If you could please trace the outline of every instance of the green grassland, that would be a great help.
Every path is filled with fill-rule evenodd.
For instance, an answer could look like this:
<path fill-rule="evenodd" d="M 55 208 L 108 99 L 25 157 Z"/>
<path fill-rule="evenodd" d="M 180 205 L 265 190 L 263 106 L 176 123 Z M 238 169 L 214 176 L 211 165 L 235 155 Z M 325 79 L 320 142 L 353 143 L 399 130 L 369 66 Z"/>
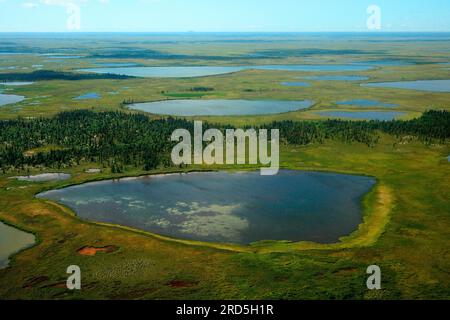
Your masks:
<path fill-rule="evenodd" d="M 383 135 L 380 142 L 372 148 L 358 143 L 329 142 L 302 147 L 288 145 L 282 146 L 281 163 L 284 169 L 328 171 L 374 176 L 378 185 L 363 199 L 364 222 L 356 231 L 336 244 L 322 245 L 312 243 L 262 242 L 247 246 L 204 243 L 171 239 L 129 228 L 81 221 L 69 208 L 33 197 L 41 191 L 97 180 L 166 172 L 159 170 L 148 172 L 129 167 L 120 174 L 113 174 L 108 167 L 98 174 L 89 174 L 84 171 L 100 164 L 88 163 L 58 171 L 72 174 L 70 181 L 39 183 L 20 182 L 10 177 L 21 172 L 0 176 L 0 220 L 37 235 L 37 245 L 14 256 L 9 267 L 0 271 L 0 299 L 343 299 L 450 299 L 450 215 L 450 165 L 446 158 L 450 152 L 449 143 L 427 145 L 413 139 Z M 214 123 L 241 125 L 255 125 L 276 120 L 297 120 L 320 119 L 316 112 L 320 110 L 395 110 L 407 112 L 405 119 L 413 118 L 430 109 L 450 110 L 450 94 L 361 87 L 360 82 L 312 81 L 309 88 L 280 86 L 283 81 L 303 81 L 296 78 L 327 73 L 249 70 L 220 76 L 185 79 L 134 79 L 116 80 L 44 81 L 22 87 L 0 87 L 3 92 L 24 95 L 28 99 L 18 104 L 0 107 L 0 119 L 51 116 L 65 110 L 92 109 L 97 111 L 128 110 L 123 101 L 155 101 L 169 98 L 315 100 L 314 106 L 307 110 L 277 115 L 244 117 L 196 117 Z M 439 63 L 448 61 L 448 42 L 437 41 L 397 42 L 390 38 L 380 42 L 360 41 L 333 41 L 332 47 L 321 39 L 288 37 L 282 41 L 276 36 L 268 36 L 259 42 L 227 42 L 205 35 L 195 41 L 189 36 L 168 37 L 143 35 L 131 37 L 72 39 L 15 39 L 17 50 L 43 50 L 56 53 L 69 46 L 84 55 L 108 52 L 106 48 L 118 42 L 128 51 L 135 48 L 191 56 L 184 59 L 149 59 L 137 58 L 103 59 L 102 62 L 134 62 L 140 65 L 216 65 L 322 63 L 345 63 L 352 61 L 395 59 L 414 60 L 418 64 L 398 67 L 385 66 L 362 72 L 332 73 L 368 75 L 371 82 L 430 79 L 449 79 L 449 71 Z M 48 56 L 10 56 L 1 57 L 0 66 L 16 65 L 22 68 L 44 63 L 46 69 L 68 71 L 95 66 L 92 58 L 72 59 L 62 62 L 47 62 Z M 73 264 L 81 266 L 84 290 L 71 292 L 65 289 L 66 267 Z M 397 108 L 338 107 L 335 102 L 350 99 L 371 99 L 398 104 Z M 382 291 L 366 290 L 366 267 L 377 263 L 382 269 Z M 80 255 L 77 251 L 86 246 L 98 247 L 115 246 L 118 250 L 93 256 Z M 274 58 L 264 57 L 256 61 L 245 55 L 276 50 L 287 54 Z M 184 170 L 251 170 L 251 167 L 192 167 Z M 89 91 L 101 94 L 102 99 L 81 101 L 72 99 Z M 297 56 L 291 51 L 309 49 L 330 51 Z M 211 87 L 211 92 L 191 92 L 192 87 Z M 47 167 L 34 172 L 50 172 Z M 358 54 L 351 53 L 344 50 L 358 50 Z M 211 61 L 204 56 L 219 57 Z"/>
<path fill-rule="evenodd" d="M 423 111 L 433 109 L 448 109 L 449 93 L 434 93 L 405 90 L 361 87 L 358 82 L 320 81 L 312 81 L 312 88 L 284 87 L 280 83 L 284 81 L 295 81 L 296 77 L 310 75 L 306 73 L 250 70 L 228 75 L 201 78 L 169 80 L 165 79 L 94 80 L 86 81 L 44 81 L 29 86 L 16 88 L 8 92 L 29 97 L 24 102 L 2 107 L 1 118 L 50 116 L 62 111 L 78 109 L 116 110 L 123 108 L 122 102 L 128 100 L 136 102 L 142 102 L 181 98 L 198 98 L 193 93 L 189 91 L 192 86 L 207 86 L 214 87 L 215 91 L 202 94 L 202 99 L 244 99 L 263 100 L 268 99 L 291 100 L 303 100 L 307 99 L 315 101 L 314 106 L 306 111 L 292 112 L 288 114 L 255 117 L 213 117 L 203 117 L 202 119 L 214 122 L 230 123 L 267 122 L 275 120 L 296 119 L 319 119 L 315 111 L 330 110 L 384 110 L 407 111 L 406 118 L 416 117 Z M 398 104 L 398 108 L 363 108 L 356 106 L 336 106 L 336 102 L 350 99 L 376 99 L 380 101 Z M 101 95 L 102 99 L 80 101 L 72 99 L 88 92 L 95 92 Z M 429 72 L 428 79 L 437 76 L 440 71 L 434 72 L 433 67 L 426 68 L 418 74 Z M 383 77 L 380 81 L 398 80 L 398 78 Z M 444 74 L 439 77 L 444 79 Z"/>
<path fill-rule="evenodd" d="M 373 82 L 438 79 L 448 79 L 449 71 L 443 63 L 448 62 L 447 41 L 435 41 L 397 42 L 390 38 L 378 42 L 364 41 L 332 41 L 332 48 L 329 41 L 306 37 L 292 36 L 282 40 L 268 37 L 259 42 L 237 39 L 232 42 L 204 35 L 200 39 L 193 37 L 169 38 L 162 41 L 158 36 L 122 38 L 110 36 L 109 40 L 92 38 L 75 38 L 67 50 L 67 39 L 16 39 L 17 47 L 23 52 L 62 52 L 67 55 L 81 54 L 84 58 L 77 59 L 53 59 L 44 55 L 6 55 L 0 62 L 0 67 L 17 66 L 15 70 L 0 70 L 1 73 L 33 71 L 32 65 L 42 65 L 43 69 L 71 72 L 88 67 L 98 67 L 97 63 L 135 63 L 140 66 L 188 66 L 203 65 L 224 66 L 274 64 L 345 64 L 367 61 L 407 61 L 415 64 L 403 66 L 374 66 L 372 70 L 356 72 L 333 72 L 332 75 L 355 75 L 368 76 L 371 80 L 351 82 L 329 81 L 309 81 L 313 86 L 309 88 L 281 86 L 282 81 L 302 81 L 302 77 L 329 74 L 325 72 L 298 72 L 249 70 L 231 74 L 208 77 L 171 79 L 149 79 L 141 78 L 121 80 L 43 81 L 24 87 L 8 88 L 9 92 L 27 97 L 24 102 L 1 107 L 0 118 L 47 116 L 66 110 L 84 108 L 107 110 L 123 108 L 122 103 L 126 99 L 138 102 L 185 98 L 220 99 L 246 99 L 313 100 L 317 103 L 309 110 L 258 118 L 260 122 L 287 119 L 319 119 L 316 110 L 362 109 L 358 106 L 341 108 L 336 105 L 337 101 L 353 99 L 374 99 L 400 105 L 394 110 L 407 111 L 405 118 L 411 118 L 428 109 L 448 109 L 449 94 L 392 89 L 360 87 L 360 83 Z M 93 58 L 97 54 L 106 53 L 117 45 L 120 40 L 120 52 L 130 53 L 134 50 L 151 50 L 169 55 L 166 59 L 137 58 L 105 59 Z M 72 99 L 88 92 L 95 92 L 101 95 L 102 99 L 78 101 Z M 255 121 L 254 117 L 241 117 L 235 120 L 225 117 L 212 120 L 224 122 L 246 123 L 250 120 Z M 197 86 L 212 87 L 215 91 L 194 95 L 189 89 Z M 264 56 L 258 58 L 249 55 L 256 53 Z M 276 51 L 274 56 L 263 54 Z M 176 55 L 188 55 L 184 59 Z M 386 108 L 370 108 L 381 111 Z"/>
<path fill-rule="evenodd" d="M 450 223 L 448 195 L 450 166 L 445 158 L 450 146 L 425 146 L 417 142 L 394 146 L 392 138 L 384 137 L 383 142 L 369 152 L 365 145 L 333 143 L 317 146 L 284 149 L 282 155 L 283 167 L 302 170 L 319 170 L 372 175 L 378 179 L 377 187 L 364 199 L 365 222 L 354 234 L 335 245 L 318 245 L 307 243 L 264 242 L 249 246 L 232 246 L 174 240 L 126 228 L 89 223 L 78 220 L 69 209 L 46 201 L 32 198 L 39 191 L 71 184 L 119 176 L 108 173 L 89 175 L 83 172 L 88 166 L 66 170 L 74 175 L 70 182 L 33 184 L 4 178 L 0 180 L 1 186 L 0 196 L 2 220 L 37 234 L 40 240 L 38 245 L 15 256 L 10 268 L 0 271 L 0 298 L 148 298 L 207 298 L 246 299 L 271 298 L 294 299 L 403 298 L 448 298 L 449 283 L 448 227 Z M 85 287 L 81 292 L 69 292 L 61 286 L 65 278 L 65 269 L 70 263 L 82 267 Z M 374 263 L 380 265 L 383 271 L 383 290 L 375 294 L 365 289 L 365 267 Z M 102 247 L 115 245 L 119 250 L 113 253 L 100 253 L 93 257 L 81 256 L 76 252 L 84 246 Z M 138 175 L 144 172 L 130 171 L 124 175 Z M 171 285 L 178 281 L 184 285 L 180 287 Z"/>

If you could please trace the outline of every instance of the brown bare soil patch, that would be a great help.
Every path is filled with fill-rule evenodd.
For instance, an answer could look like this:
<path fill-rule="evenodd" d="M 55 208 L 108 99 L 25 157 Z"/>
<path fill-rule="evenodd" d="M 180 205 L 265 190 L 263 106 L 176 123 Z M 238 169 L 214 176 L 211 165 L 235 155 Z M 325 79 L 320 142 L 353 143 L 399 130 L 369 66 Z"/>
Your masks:
<path fill-rule="evenodd" d="M 84 256 L 94 256 L 98 253 L 112 253 L 118 250 L 118 247 L 114 246 L 97 247 L 87 246 L 78 250 L 77 253 Z"/>

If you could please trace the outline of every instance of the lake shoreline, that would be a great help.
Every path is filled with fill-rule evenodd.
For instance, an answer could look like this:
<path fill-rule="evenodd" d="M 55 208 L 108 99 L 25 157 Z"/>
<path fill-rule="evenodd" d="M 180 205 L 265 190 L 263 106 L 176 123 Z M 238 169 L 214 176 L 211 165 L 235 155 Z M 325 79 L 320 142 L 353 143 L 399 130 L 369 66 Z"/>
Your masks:
<path fill-rule="evenodd" d="M 379 189 L 381 183 L 379 179 L 371 174 L 354 172 L 312 168 L 293 168 L 289 166 L 280 168 L 282 170 L 296 171 L 309 173 L 313 172 L 322 173 L 369 177 L 375 180 L 373 187 L 366 193 L 361 196 L 360 200 L 362 221 L 355 230 L 332 243 L 322 243 L 306 241 L 264 240 L 245 245 L 243 244 L 212 242 L 186 239 L 168 236 L 124 225 L 118 224 L 87 220 L 82 218 L 71 208 L 58 202 L 42 198 L 37 197 L 39 194 L 54 190 L 60 190 L 75 186 L 80 186 L 92 183 L 101 182 L 130 180 L 142 178 L 161 177 L 176 175 L 186 175 L 196 173 L 206 173 L 223 172 L 228 173 L 249 172 L 259 170 L 255 167 L 247 168 L 237 168 L 232 170 L 222 169 L 200 169 L 169 171 L 162 171 L 151 173 L 145 173 L 134 175 L 124 175 L 117 177 L 110 176 L 90 179 L 77 183 L 68 183 L 55 188 L 46 188 L 34 194 L 34 199 L 62 208 L 74 218 L 83 223 L 117 228 L 139 234 L 143 234 L 154 238 L 166 241 L 201 247 L 206 247 L 237 252 L 253 252 L 269 250 L 272 245 L 285 247 L 282 251 L 291 249 L 300 250 L 328 250 L 331 248 L 352 247 L 352 243 L 359 239 L 361 242 L 365 235 L 360 235 L 361 229 L 370 229 L 366 220 L 373 207 L 367 207 L 366 203 L 371 196 Z"/>
<path fill-rule="evenodd" d="M 18 231 L 25 233 L 34 237 L 34 242 L 31 244 L 27 245 L 20 249 L 15 251 L 8 255 L 6 262 L 4 266 L 0 265 L 0 271 L 11 267 L 11 264 L 16 256 L 23 252 L 33 248 L 37 246 L 41 243 L 41 240 L 38 234 L 38 232 L 34 232 L 29 230 L 21 225 L 13 223 L 12 222 L 5 219 L 0 215 L 0 224 L 16 229 Z"/>
<path fill-rule="evenodd" d="M 268 99 L 264 100 L 256 99 L 207 99 L 189 98 L 187 99 L 169 99 L 157 101 L 142 102 L 126 104 L 128 110 L 140 112 L 166 117 L 198 117 L 202 116 L 215 117 L 221 117 L 258 116 L 277 115 L 308 110 L 312 108 L 317 102 L 308 99 L 302 100 L 274 100 Z"/>

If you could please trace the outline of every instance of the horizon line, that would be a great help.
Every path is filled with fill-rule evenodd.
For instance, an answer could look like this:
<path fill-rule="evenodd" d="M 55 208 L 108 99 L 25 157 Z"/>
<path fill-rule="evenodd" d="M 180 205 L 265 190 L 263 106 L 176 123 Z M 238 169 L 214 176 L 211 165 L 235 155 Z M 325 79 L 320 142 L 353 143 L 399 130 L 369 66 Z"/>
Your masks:
<path fill-rule="evenodd" d="M 376 31 L 365 30 L 353 31 L 285 31 L 1 31 L 0 29 L 0 34 L 31 34 L 53 33 L 68 34 L 100 33 L 131 33 L 142 34 L 146 33 L 161 34 L 193 34 L 197 33 L 202 34 L 208 34 L 241 33 L 252 34 L 263 33 L 274 34 L 278 33 L 290 34 L 313 33 L 352 33 L 371 34 L 402 33 L 450 33 L 450 30 L 442 30 L 438 31 L 434 30 L 412 30 L 404 31 L 406 30 Z"/>

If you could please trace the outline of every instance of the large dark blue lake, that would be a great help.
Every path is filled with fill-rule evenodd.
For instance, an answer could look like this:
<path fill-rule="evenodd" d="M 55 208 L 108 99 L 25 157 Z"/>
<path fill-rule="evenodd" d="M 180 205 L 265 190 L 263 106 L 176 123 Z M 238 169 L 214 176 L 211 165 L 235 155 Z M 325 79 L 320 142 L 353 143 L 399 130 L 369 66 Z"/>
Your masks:
<path fill-rule="evenodd" d="M 154 176 L 97 182 L 42 193 L 37 197 L 53 200 L 72 208 L 81 218 L 91 221 L 111 223 L 127 226 L 177 238 L 214 242 L 247 244 L 264 240 L 314 241 L 321 243 L 332 243 L 356 230 L 362 219 L 361 199 L 375 186 L 375 179 L 371 177 L 324 173 L 281 170 L 277 176 L 260 176 L 259 172 L 249 172 L 231 173 L 224 172 L 179 174 Z"/>

